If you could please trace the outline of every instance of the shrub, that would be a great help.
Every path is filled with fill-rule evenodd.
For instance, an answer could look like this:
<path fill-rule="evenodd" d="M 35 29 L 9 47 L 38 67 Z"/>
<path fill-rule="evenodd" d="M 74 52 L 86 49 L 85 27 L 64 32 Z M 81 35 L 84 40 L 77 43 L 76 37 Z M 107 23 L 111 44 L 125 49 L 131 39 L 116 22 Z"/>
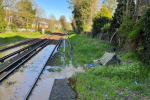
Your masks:
<path fill-rule="evenodd" d="M 6 21 L 1 17 L 1 14 L 0 17 L 0 33 L 5 32 L 7 25 Z"/>
<path fill-rule="evenodd" d="M 105 24 L 110 23 L 111 23 L 111 19 L 107 17 L 95 17 L 93 20 L 93 26 L 92 24 L 93 29 L 92 30 L 94 34 L 95 35 L 100 32 L 101 32 L 101 29 Z"/>
<path fill-rule="evenodd" d="M 12 22 L 9 26 L 11 27 L 11 30 L 16 32 L 17 30 L 17 26 L 13 23 Z"/>
<path fill-rule="evenodd" d="M 90 70 L 88 73 L 91 73 L 96 75 L 100 75 L 106 77 L 112 77 L 116 76 L 121 79 L 129 79 L 142 80 L 146 78 L 147 76 L 148 78 L 149 69 L 150 68 L 148 68 L 138 61 L 134 61 L 133 63 L 129 63 L 125 62 L 126 63 L 119 64 L 113 67 L 114 66 L 108 66 L 110 67 L 106 66 L 98 66 Z"/>
<path fill-rule="evenodd" d="M 10 29 L 17 29 L 17 26 L 13 23 L 12 22 L 9 26 L 12 28 Z"/>
<path fill-rule="evenodd" d="M 108 23 L 104 25 L 101 29 L 104 33 L 108 32 L 108 31 L 110 27 L 110 23 Z"/>

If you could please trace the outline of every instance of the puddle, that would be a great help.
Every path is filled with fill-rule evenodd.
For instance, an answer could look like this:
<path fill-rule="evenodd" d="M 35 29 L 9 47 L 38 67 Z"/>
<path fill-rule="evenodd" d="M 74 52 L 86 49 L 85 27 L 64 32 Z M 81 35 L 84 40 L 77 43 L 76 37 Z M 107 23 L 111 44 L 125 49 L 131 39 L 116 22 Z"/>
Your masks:
<path fill-rule="evenodd" d="M 30 100 L 48 100 L 49 98 L 49 96 L 51 92 L 53 84 L 55 80 L 55 79 L 59 79 L 70 78 L 72 75 L 73 74 L 76 72 L 82 72 L 84 71 L 83 67 L 79 67 L 77 68 L 73 67 L 70 63 L 70 66 L 68 67 L 63 68 L 60 72 L 50 72 L 49 69 L 57 69 L 61 67 L 55 66 L 46 66 L 45 71 L 44 69 L 43 73 L 40 78 L 41 78 L 37 83 L 37 85 L 32 92 L 32 94 L 29 99 Z"/>
<path fill-rule="evenodd" d="M 0 84 L 0 100 L 9 100 L 13 99 L 16 100 L 23 100 L 26 95 L 31 87 L 31 86 L 35 80 L 35 79 L 40 71 L 41 71 L 42 67 L 44 66 L 50 55 L 55 46 L 56 45 L 48 45 L 35 56 L 33 58 L 23 65 L 18 69 L 11 75 Z M 46 82 L 45 82 L 45 83 L 49 84 Z M 36 99 L 39 100 L 41 99 Z"/>
<path fill-rule="evenodd" d="M 28 45 L 24 45 L 13 48 L 9 50 L 6 50 L 2 52 L 0 52 L 0 58 L 1 58 L 16 51 L 25 47 L 29 45 L 28 43 Z M 15 55 L 14 55 L 7 59 L 8 60 L 16 56 L 17 55 L 19 55 L 17 54 Z"/>

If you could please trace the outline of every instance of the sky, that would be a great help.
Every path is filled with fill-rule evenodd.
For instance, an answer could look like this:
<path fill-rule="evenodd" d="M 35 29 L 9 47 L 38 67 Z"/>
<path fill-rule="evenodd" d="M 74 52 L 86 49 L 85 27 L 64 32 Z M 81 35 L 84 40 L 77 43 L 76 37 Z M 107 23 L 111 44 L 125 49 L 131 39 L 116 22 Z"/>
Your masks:
<path fill-rule="evenodd" d="M 43 8 L 45 11 L 47 15 L 46 19 L 50 14 L 53 14 L 56 18 L 56 20 L 60 20 L 59 19 L 61 15 L 65 15 L 66 17 L 67 22 L 71 22 L 69 16 L 71 16 L 72 12 L 71 14 L 72 10 L 70 9 L 68 9 L 69 3 L 68 4 L 67 0 L 35 0 L 33 1 L 39 5 L 39 6 L 43 7 Z"/>

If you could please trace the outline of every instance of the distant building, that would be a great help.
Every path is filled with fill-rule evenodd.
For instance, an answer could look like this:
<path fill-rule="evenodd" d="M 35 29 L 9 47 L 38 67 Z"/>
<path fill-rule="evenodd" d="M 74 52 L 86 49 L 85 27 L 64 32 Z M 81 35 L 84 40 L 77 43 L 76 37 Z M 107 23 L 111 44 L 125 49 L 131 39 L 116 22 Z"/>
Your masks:
<path fill-rule="evenodd" d="M 48 29 L 48 24 L 46 22 L 42 21 L 38 21 L 39 25 L 40 23 L 39 27 L 41 28 Z M 37 28 L 38 28 L 38 25 L 35 24 L 37 23 L 36 20 L 34 20 L 32 24 L 32 29 Z"/>

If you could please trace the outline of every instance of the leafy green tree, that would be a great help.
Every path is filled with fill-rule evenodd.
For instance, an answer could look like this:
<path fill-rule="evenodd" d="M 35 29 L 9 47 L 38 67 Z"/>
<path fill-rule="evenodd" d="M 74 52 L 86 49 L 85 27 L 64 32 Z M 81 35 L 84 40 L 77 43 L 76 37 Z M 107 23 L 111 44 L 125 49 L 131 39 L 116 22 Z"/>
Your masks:
<path fill-rule="evenodd" d="M 7 26 L 7 24 L 5 20 L 4 19 L 5 13 L 3 7 L 1 6 L 2 2 L 1 0 L 0 3 L 0 33 L 5 32 L 5 30 Z"/>
<path fill-rule="evenodd" d="M 104 2 L 108 3 L 108 8 L 113 14 L 113 9 L 114 11 L 117 7 L 117 3 L 116 0 L 104 0 Z"/>
<path fill-rule="evenodd" d="M 18 15 L 20 18 L 19 22 L 21 22 L 21 26 L 27 28 L 31 28 L 33 20 L 35 17 L 36 13 L 36 9 L 33 9 L 33 3 L 32 5 L 31 1 L 27 0 L 20 0 L 22 1 L 18 1 L 17 5 Z"/>
<path fill-rule="evenodd" d="M 66 16 L 65 15 L 61 15 L 59 20 L 60 20 L 62 26 L 62 30 L 66 30 Z"/>
<path fill-rule="evenodd" d="M 74 26 L 74 30 L 75 28 L 77 32 L 82 33 L 84 31 L 86 31 L 90 29 L 90 26 L 92 22 L 93 17 L 94 17 L 98 10 L 100 2 L 99 4 L 99 1 L 101 0 L 68 0 L 68 3 L 73 6 L 68 7 L 71 8 L 73 8 L 73 11 L 72 12 L 74 16 L 74 21 L 73 19 L 72 25 L 73 25 L 75 26 L 76 24 L 76 29 Z"/>
<path fill-rule="evenodd" d="M 93 20 L 93 24 L 92 27 L 93 29 L 92 30 L 94 34 L 95 35 L 100 32 L 101 32 L 101 29 L 105 24 L 110 23 L 111 23 L 112 17 L 112 13 L 111 12 L 107 7 L 106 3 L 103 3 L 101 10 L 99 10 L 98 14 L 96 16 Z"/>
<path fill-rule="evenodd" d="M 127 10 L 126 9 L 125 10 L 126 6 L 122 0 L 117 0 L 118 4 L 116 9 L 114 15 L 110 28 L 110 30 L 109 30 L 111 33 L 115 31 L 115 28 L 119 28 L 122 23 L 123 19 L 123 12 Z M 126 0 L 123 1 L 128 2 Z"/>

